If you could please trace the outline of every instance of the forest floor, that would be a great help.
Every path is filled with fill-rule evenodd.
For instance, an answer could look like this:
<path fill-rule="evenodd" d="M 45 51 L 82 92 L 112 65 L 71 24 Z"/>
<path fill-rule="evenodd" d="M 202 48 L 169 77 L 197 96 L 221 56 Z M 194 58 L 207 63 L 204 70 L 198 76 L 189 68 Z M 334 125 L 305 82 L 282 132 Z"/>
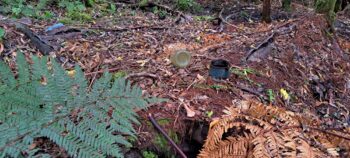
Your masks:
<path fill-rule="evenodd" d="M 166 103 L 151 105 L 148 110 L 139 112 L 142 125 L 135 125 L 139 137 L 134 142 L 134 149 L 127 152 L 128 157 L 140 157 L 140 151 L 152 151 L 164 157 L 169 157 L 173 153 L 171 148 L 152 126 L 146 117 L 150 112 L 162 126 L 190 157 L 194 157 L 199 151 L 205 139 L 209 124 L 212 120 L 221 116 L 225 107 L 232 106 L 235 100 L 257 100 L 263 103 L 281 107 L 299 114 L 316 117 L 323 121 L 322 126 L 333 128 L 349 127 L 350 121 L 349 115 L 350 89 L 350 19 L 344 15 L 338 15 L 336 23 L 337 36 L 331 33 L 323 16 L 316 14 L 311 10 L 300 5 L 294 4 L 292 13 L 283 12 L 280 8 L 273 8 L 272 23 L 268 24 L 260 22 L 260 6 L 239 6 L 211 9 L 198 14 L 185 13 L 172 10 L 167 13 L 164 19 L 153 12 L 146 9 L 121 7 L 114 16 L 102 17 L 96 19 L 93 24 L 68 25 L 58 31 L 49 34 L 44 31 L 46 27 L 54 24 L 54 21 L 42 21 L 24 18 L 19 21 L 28 25 L 31 30 L 55 48 L 55 54 L 65 68 L 71 69 L 75 63 L 80 65 L 92 82 L 101 75 L 106 66 L 115 76 L 131 75 L 128 79 L 134 84 L 141 86 L 145 94 L 170 99 Z M 25 35 L 11 25 L 1 24 L 7 32 L 4 48 L 0 50 L 1 58 L 13 63 L 16 50 L 20 49 L 28 55 L 33 54 L 40 54 Z M 208 74 L 210 62 L 214 59 L 225 59 L 231 64 L 231 74 L 228 80 L 218 82 L 210 78 Z M 190 65 L 184 68 L 178 68 L 171 64 L 168 56 L 178 49 L 187 49 L 192 55 Z M 60 157 L 66 157 L 65 152 L 42 139 L 41 145 L 47 152 Z"/>

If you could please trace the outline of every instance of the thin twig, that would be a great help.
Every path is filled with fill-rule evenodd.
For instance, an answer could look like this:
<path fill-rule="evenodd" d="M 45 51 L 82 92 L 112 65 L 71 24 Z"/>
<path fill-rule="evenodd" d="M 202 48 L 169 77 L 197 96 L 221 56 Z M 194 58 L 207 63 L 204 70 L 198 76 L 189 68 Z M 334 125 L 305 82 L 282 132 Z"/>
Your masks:
<path fill-rule="evenodd" d="M 237 29 L 242 30 L 242 29 L 233 24 L 229 23 L 223 16 L 222 13 L 223 15 L 224 8 L 220 11 L 219 15 L 219 19 L 224 23 Z"/>
<path fill-rule="evenodd" d="M 78 29 L 90 29 L 101 30 L 111 32 L 120 32 L 133 30 L 146 29 L 158 30 L 169 29 L 170 27 L 159 26 L 155 25 L 146 25 L 144 26 L 137 26 L 133 27 L 119 28 L 109 28 L 99 27 L 95 27 L 79 28 L 75 28 Z"/>
<path fill-rule="evenodd" d="M 154 74 L 143 72 L 139 73 L 134 73 L 130 74 L 125 77 L 127 79 L 135 77 L 149 77 L 155 79 L 159 79 L 159 76 L 158 76 Z"/>
<path fill-rule="evenodd" d="M 100 74 L 105 72 L 105 70 L 101 70 L 93 72 L 85 73 L 85 76 L 90 76 L 96 74 Z M 106 71 L 111 72 L 121 69 L 119 68 L 113 68 L 109 69 Z"/>
<path fill-rule="evenodd" d="M 275 34 L 276 33 L 273 33 L 265 39 L 256 47 L 250 50 L 245 58 L 245 61 L 249 61 L 247 60 L 258 50 L 262 48 L 267 46 L 268 44 L 273 42 Z"/>
<path fill-rule="evenodd" d="M 176 150 L 181 156 L 183 158 L 187 158 L 187 157 L 181 149 L 176 144 L 167 134 L 159 125 L 152 116 L 152 114 L 149 114 L 148 117 L 151 122 L 156 129 L 160 132 Z"/>

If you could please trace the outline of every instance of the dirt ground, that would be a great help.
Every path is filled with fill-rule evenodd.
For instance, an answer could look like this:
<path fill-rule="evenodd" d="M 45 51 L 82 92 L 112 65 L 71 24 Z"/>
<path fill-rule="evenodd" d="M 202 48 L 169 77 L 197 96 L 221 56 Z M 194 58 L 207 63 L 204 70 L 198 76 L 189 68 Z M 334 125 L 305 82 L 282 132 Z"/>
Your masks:
<path fill-rule="evenodd" d="M 142 124 L 135 127 L 138 132 L 139 139 L 134 142 L 134 150 L 128 151 L 129 157 L 137 157 L 141 155 L 134 151 L 147 150 L 154 151 L 167 158 L 166 153 L 153 144 L 158 134 L 149 123 L 147 116 L 150 112 L 157 120 L 164 120 L 162 126 L 167 131 L 174 131 L 182 148 L 190 157 L 194 157 L 204 140 L 208 126 L 210 121 L 221 116 L 225 107 L 232 106 L 233 102 L 240 99 L 254 100 L 280 107 L 302 114 L 315 116 L 324 121 L 324 127 L 347 127 L 350 122 L 349 116 L 350 88 L 350 34 L 350 19 L 344 16 L 339 16 L 336 27 L 338 33 L 336 37 L 331 32 L 323 15 L 314 14 L 311 10 L 295 4 L 292 13 L 284 13 L 277 8 L 273 9 L 273 22 L 269 24 L 261 23 L 258 6 L 233 7 L 225 9 L 222 13 L 227 21 L 217 24 L 218 19 L 205 19 L 206 15 L 217 15 L 220 10 L 213 9 L 199 15 L 187 13 L 179 21 L 174 22 L 177 16 L 168 14 L 165 19 L 161 19 L 154 13 L 140 9 L 120 8 L 118 11 L 124 14 L 111 17 L 101 17 L 91 25 L 82 25 L 68 26 L 79 31 L 64 32 L 49 40 L 51 44 L 57 46 L 56 55 L 66 69 L 71 69 L 74 64 L 79 64 L 83 69 L 92 82 L 99 77 L 101 71 L 106 66 L 115 74 L 124 73 L 128 74 L 139 73 L 155 74 L 157 78 L 144 76 L 128 78 L 134 83 L 141 86 L 145 95 L 150 95 L 170 99 L 166 103 L 151 105 L 148 110 L 139 112 Z M 1 58 L 13 64 L 16 49 L 22 50 L 26 55 L 35 54 L 40 54 L 24 35 L 13 27 L 5 24 L 1 24 L 7 31 L 5 46 L 1 53 Z M 227 80 L 218 82 L 209 77 L 208 73 L 210 62 L 214 59 L 226 59 L 231 65 L 233 71 Z M 169 56 L 172 52 L 183 47 L 190 51 L 192 56 L 190 65 L 184 68 L 177 68 L 170 63 Z M 45 35 L 44 30 L 47 26 L 54 24 L 54 21 L 41 21 L 22 19 L 22 23 L 28 23 L 31 29 L 43 37 L 49 39 L 50 35 Z M 56 145 L 42 145 L 46 152 L 53 153 L 59 157 L 67 157 Z M 188 106 L 195 115 L 189 117 L 184 105 Z M 289 99 L 284 99 L 281 89 L 285 90 L 289 95 Z M 262 47 L 256 48 L 263 43 Z M 243 16 L 242 11 L 247 15 Z"/>

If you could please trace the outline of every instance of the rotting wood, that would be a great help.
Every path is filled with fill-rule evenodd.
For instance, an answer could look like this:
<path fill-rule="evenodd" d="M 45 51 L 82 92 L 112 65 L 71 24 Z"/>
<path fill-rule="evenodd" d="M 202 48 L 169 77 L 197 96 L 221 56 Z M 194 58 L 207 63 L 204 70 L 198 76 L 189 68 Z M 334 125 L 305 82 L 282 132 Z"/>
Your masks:
<path fill-rule="evenodd" d="M 274 39 L 275 33 L 273 33 L 264 40 L 256 47 L 252 49 L 247 53 L 249 54 L 245 57 L 245 61 L 248 61 L 251 56 L 260 49 L 267 47 L 268 45 L 274 41 Z"/>
<path fill-rule="evenodd" d="M 127 79 L 135 77 L 149 77 L 153 79 L 159 79 L 159 76 L 158 76 L 154 74 L 143 72 L 139 73 L 134 73 L 130 74 L 125 77 Z"/>
<path fill-rule="evenodd" d="M 22 32 L 29 38 L 31 42 L 39 51 L 45 55 L 49 55 L 50 53 L 54 51 L 54 49 L 51 45 L 47 44 L 48 43 L 42 40 L 42 39 L 26 26 L 24 24 L 16 23 L 15 25 L 17 30 L 21 31 Z"/>

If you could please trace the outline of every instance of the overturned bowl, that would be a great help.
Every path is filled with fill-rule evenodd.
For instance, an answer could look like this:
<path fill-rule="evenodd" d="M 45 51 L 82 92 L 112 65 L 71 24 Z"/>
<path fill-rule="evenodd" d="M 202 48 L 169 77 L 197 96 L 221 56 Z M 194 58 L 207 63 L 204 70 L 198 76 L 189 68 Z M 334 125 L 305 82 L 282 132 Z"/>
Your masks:
<path fill-rule="evenodd" d="M 189 51 L 185 50 L 179 50 L 177 51 L 171 55 L 170 59 L 172 63 L 176 66 L 181 67 L 179 68 L 187 67 L 185 66 L 189 65 L 191 57 L 191 53 Z"/>
<path fill-rule="evenodd" d="M 227 79 L 229 77 L 230 71 L 229 73 L 230 66 L 229 62 L 225 60 L 221 59 L 216 59 L 218 60 L 212 60 L 211 63 L 209 71 L 209 76 L 210 76 L 214 79 Z"/>

